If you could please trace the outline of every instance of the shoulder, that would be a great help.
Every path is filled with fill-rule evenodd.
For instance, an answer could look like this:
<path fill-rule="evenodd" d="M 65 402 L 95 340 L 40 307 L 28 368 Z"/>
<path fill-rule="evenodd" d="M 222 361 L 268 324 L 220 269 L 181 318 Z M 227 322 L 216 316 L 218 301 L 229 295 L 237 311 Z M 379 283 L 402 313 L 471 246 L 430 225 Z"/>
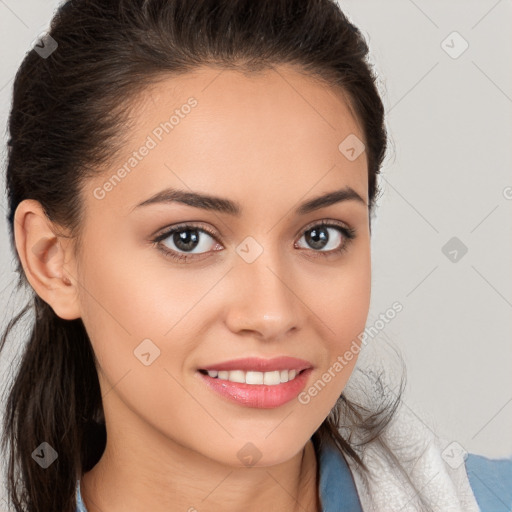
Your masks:
<path fill-rule="evenodd" d="M 363 510 L 410 511 L 424 510 L 426 503 L 434 511 L 480 512 L 480 508 L 470 484 L 460 451 L 454 451 L 454 460 L 446 459 L 446 451 L 451 443 L 438 437 L 431 427 L 402 403 L 398 408 L 392 420 L 382 432 L 378 439 L 373 439 L 358 451 L 369 472 L 363 471 L 355 464 L 347 460 L 353 473 Z"/>
<path fill-rule="evenodd" d="M 467 457 L 465 463 L 466 472 L 473 492 L 480 508 L 482 512 L 491 512 L 501 510 L 512 511 L 512 458 L 494 459 L 489 458 L 479 455 L 470 453 Z"/>

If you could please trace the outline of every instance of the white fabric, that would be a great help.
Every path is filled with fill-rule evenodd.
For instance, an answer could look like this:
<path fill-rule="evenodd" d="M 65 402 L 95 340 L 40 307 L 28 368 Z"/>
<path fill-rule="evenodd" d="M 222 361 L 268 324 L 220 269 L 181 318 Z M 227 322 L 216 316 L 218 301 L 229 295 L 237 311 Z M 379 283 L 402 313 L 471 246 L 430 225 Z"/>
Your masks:
<path fill-rule="evenodd" d="M 450 443 L 438 437 L 402 403 L 395 414 L 394 418 L 382 435 L 380 441 L 372 441 L 357 451 L 370 470 L 369 478 L 349 456 L 347 462 L 351 468 L 364 512 L 421 512 L 425 511 L 444 512 L 479 512 L 479 508 L 470 486 L 463 461 L 454 469 L 442 458 L 442 452 Z M 391 454 L 386 450 L 384 444 L 388 446 Z M 356 434 L 352 439 L 358 439 Z"/>

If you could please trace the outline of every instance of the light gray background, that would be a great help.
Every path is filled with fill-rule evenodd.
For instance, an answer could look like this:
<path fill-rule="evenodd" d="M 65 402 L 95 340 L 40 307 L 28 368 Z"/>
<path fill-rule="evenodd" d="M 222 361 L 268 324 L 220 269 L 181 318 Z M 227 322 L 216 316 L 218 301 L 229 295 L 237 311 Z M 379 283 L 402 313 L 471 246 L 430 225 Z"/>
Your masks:
<path fill-rule="evenodd" d="M 382 173 L 381 186 L 384 191 L 373 221 L 372 249 L 373 271 L 372 301 L 368 324 L 372 323 L 397 300 L 405 307 L 380 333 L 372 343 L 399 347 L 406 361 L 408 380 L 404 399 L 407 406 L 446 439 L 458 441 L 467 451 L 493 457 L 512 456 L 512 79 L 512 1 L 352 0 L 339 3 L 368 39 L 387 113 L 390 148 Z M 0 0 L 0 126 L 5 127 L 11 99 L 13 77 L 26 51 L 47 28 L 58 2 L 54 0 Z M 6 197 L 0 198 L 3 220 L 0 224 L 0 301 L 2 328 L 21 302 L 12 295 L 14 276 L 5 218 Z M 453 236 L 457 237 L 469 250 L 454 263 L 441 250 Z M 444 40 L 454 53 L 461 48 L 462 41 L 451 35 L 456 30 L 470 46 L 457 58 L 450 57 L 441 44 Z M 3 389 L 8 381 L 11 362 L 4 356 L 0 362 Z M 5 166 L 6 137 L 4 128 L 2 144 L 2 170 Z M 23 344 L 23 330 L 15 342 Z"/>

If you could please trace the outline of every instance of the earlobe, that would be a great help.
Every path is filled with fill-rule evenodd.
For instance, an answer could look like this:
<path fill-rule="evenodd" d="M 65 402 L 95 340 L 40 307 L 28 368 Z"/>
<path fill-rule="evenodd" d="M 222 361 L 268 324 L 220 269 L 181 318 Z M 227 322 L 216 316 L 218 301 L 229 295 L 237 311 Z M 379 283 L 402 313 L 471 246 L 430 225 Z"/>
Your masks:
<path fill-rule="evenodd" d="M 59 317 L 68 320 L 80 318 L 80 311 L 77 290 L 74 279 L 70 279 L 74 266 L 69 244 L 54 232 L 54 226 L 45 214 L 41 204 L 37 201 L 31 199 L 22 201 L 17 207 L 14 220 L 15 245 L 28 281 L 36 293 L 49 305 Z"/>

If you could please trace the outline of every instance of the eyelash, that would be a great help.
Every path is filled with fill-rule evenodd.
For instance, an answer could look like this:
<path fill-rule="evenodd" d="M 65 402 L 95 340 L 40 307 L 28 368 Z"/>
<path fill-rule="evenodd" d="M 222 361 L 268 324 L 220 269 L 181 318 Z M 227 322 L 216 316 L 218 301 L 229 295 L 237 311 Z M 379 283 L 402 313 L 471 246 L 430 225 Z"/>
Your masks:
<path fill-rule="evenodd" d="M 185 263 L 197 257 L 201 258 L 206 252 L 198 255 L 186 254 L 182 254 L 166 248 L 160 242 L 168 238 L 175 233 L 191 230 L 195 230 L 210 235 L 218 244 L 216 233 L 205 227 L 200 227 L 190 223 L 186 223 L 173 227 L 151 240 L 154 246 L 159 250 L 167 257 L 176 262 Z M 349 245 L 356 236 L 356 230 L 338 223 L 326 219 L 322 219 L 306 226 L 302 232 L 302 235 L 313 228 L 331 227 L 339 230 L 346 240 L 339 248 L 328 251 L 321 251 L 310 249 L 317 255 L 323 257 L 329 257 L 347 250 Z"/>

